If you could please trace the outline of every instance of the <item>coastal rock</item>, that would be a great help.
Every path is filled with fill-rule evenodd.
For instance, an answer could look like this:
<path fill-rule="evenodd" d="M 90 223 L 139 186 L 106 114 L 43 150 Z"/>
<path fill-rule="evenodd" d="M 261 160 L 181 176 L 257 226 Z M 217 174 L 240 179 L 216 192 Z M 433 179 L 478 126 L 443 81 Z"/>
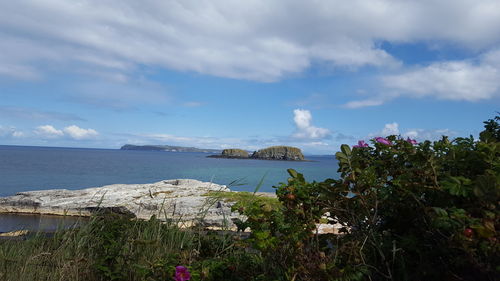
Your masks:
<path fill-rule="evenodd" d="M 256 151 L 252 154 L 251 158 L 259 159 L 274 160 L 283 160 L 302 161 L 304 160 L 304 156 L 299 148 L 287 146 L 274 146 Z"/>
<path fill-rule="evenodd" d="M 247 158 L 249 157 L 249 153 L 247 151 L 240 149 L 224 149 L 221 154 L 222 157 L 229 158 Z"/>
<path fill-rule="evenodd" d="M 87 216 L 99 212 L 112 212 L 142 219 L 148 219 L 153 215 L 161 219 L 179 222 L 184 226 L 189 226 L 196 224 L 215 226 L 233 226 L 232 219 L 241 218 L 240 214 L 231 212 L 231 204 L 222 202 L 218 199 L 206 196 L 207 193 L 215 191 L 230 191 L 226 186 L 189 179 L 181 179 L 177 180 L 168 180 L 147 184 L 117 184 L 78 190 L 57 189 L 25 192 L 20 192 L 13 196 L 0 198 L 0 213 L 21 213 L 81 216 Z"/>

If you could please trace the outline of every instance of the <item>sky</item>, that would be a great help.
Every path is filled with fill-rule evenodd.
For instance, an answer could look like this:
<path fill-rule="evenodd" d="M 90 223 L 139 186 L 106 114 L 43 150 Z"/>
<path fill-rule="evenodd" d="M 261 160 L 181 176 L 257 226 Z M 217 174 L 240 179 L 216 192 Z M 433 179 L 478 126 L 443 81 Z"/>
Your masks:
<path fill-rule="evenodd" d="M 100 148 L 118 148 L 125 144 L 156 144 L 193 146 L 203 148 L 239 148 L 254 150 L 273 145 L 290 145 L 298 147 L 308 154 L 334 154 L 342 143 L 355 144 L 358 140 L 394 134 L 414 138 L 419 141 L 439 139 L 443 134 L 452 137 L 478 135 L 484 122 L 500 111 L 500 0 L 370 0 L 332 1 L 262 0 L 167 0 L 91 0 L 0 1 L 0 144 Z"/>

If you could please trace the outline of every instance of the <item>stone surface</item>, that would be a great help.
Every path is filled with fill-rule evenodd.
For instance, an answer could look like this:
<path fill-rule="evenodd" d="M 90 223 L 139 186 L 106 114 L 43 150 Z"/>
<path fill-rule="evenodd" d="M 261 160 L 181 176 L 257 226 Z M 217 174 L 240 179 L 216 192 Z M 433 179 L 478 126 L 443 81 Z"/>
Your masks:
<path fill-rule="evenodd" d="M 274 146 L 263 149 L 257 151 L 252 154 L 251 158 L 259 159 L 272 160 L 284 160 L 299 161 L 303 161 L 304 157 L 300 149 L 295 147 L 285 146 Z"/>
<path fill-rule="evenodd" d="M 96 213 L 115 213 L 147 220 L 153 215 L 162 220 L 172 220 L 182 227 L 187 227 L 197 224 L 210 228 L 218 229 L 222 227 L 237 230 L 234 221 L 247 219 L 236 212 L 231 212 L 232 203 L 205 195 L 212 191 L 231 191 L 226 186 L 189 179 L 179 179 L 177 180 L 168 180 L 147 184 L 117 184 L 78 190 L 59 189 L 21 192 L 9 197 L 0 197 L 0 213 L 13 213 L 78 216 L 89 216 Z M 323 234 L 330 233 L 337 234 L 341 225 L 331 224 L 318 224 L 315 233 Z M 276 197 L 273 193 L 258 192 L 256 196 L 263 196 Z M 329 221 L 333 220 L 328 212 L 323 218 Z"/>
<path fill-rule="evenodd" d="M 211 191 L 230 191 L 226 186 L 189 179 L 180 179 L 178 180 L 168 180 L 147 184 L 117 184 L 78 190 L 57 189 L 25 192 L 20 192 L 13 196 L 0 198 L 0 213 L 19 213 L 88 216 L 96 212 L 111 212 L 134 216 L 143 219 L 148 219 L 153 215 L 164 220 L 173 220 L 185 226 L 189 226 L 197 223 L 207 226 L 233 226 L 232 219 L 241 218 L 240 214 L 231 212 L 231 204 L 211 197 L 204 196 Z"/>

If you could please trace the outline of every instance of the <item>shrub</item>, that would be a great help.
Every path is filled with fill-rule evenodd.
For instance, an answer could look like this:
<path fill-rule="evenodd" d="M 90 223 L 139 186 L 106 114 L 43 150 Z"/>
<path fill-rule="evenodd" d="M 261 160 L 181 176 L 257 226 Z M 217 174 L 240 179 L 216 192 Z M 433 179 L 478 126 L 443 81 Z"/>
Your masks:
<path fill-rule="evenodd" d="M 252 230 L 250 241 L 253 248 L 258 249 L 265 259 L 265 263 L 272 265 L 283 279 L 319 280 L 494 280 L 500 273 L 500 248 L 498 242 L 500 183 L 500 129 L 498 116 L 485 122 L 485 129 L 480 135 L 480 141 L 470 138 L 458 138 L 452 141 L 446 137 L 434 142 L 426 141 L 419 144 L 409 138 L 405 140 L 395 136 L 373 138 L 371 146 L 361 141 L 353 149 L 343 144 L 338 154 L 340 179 L 331 179 L 321 182 L 307 183 L 301 174 L 289 169 L 291 177 L 287 183 L 276 187 L 276 192 L 283 208 L 273 208 L 257 202 L 242 211 L 248 216 L 247 222 Z M 322 215 L 328 212 L 334 216 L 334 222 L 342 224 L 341 235 L 314 235 L 315 224 L 319 222 Z"/>

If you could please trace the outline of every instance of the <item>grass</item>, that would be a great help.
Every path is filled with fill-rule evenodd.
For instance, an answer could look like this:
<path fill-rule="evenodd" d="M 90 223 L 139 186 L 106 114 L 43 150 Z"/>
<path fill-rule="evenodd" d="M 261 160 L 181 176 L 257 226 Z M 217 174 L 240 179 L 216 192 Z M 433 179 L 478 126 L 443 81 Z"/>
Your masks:
<path fill-rule="evenodd" d="M 6 281 L 59 280 L 71 281 L 76 280 L 171 280 L 176 265 L 184 265 L 190 268 L 195 280 L 216 280 L 215 276 L 228 276 L 231 272 L 228 268 L 242 268 L 242 264 L 248 263 L 258 257 L 249 257 L 244 248 L 238 246 L 230 235 L 219 232 L 209 232 L 199 229 L 180 229 L 174 224 L 166 224 L 153 217 L 149 221 L 133 220 L 113 214 L 93 217 L 89 222 L 76 229 L 59 230 L 49 237 L 40 233 L 23 241 L 19 240 L 0 240 L 0 280 Z M 232 277 L 224 280 L 240 280 Z"/>
<path fill-rule="evenodd" d="M 277 198 L 272 194 L 261 193 L 241 192 L 234 192 L 218 191 L 213 192 L 205 193 L 205 196 L 209 196 L 215 198 L 219 200 L 223 200 L 227 202 L 234 202 L 241 206 L 245 207 L 256 202 L 258 203 L 272 206 L 274 208 L 280 208 L 281 204 Z"/>
<path fill-rule="evenodd" d="M 246 244 L 241 241 L 241 237 L 230 231 L 210 231 L 196 227 L 181 229 L 176 221 L 170 220 L 166 223 L 153 217 L 147 221 L 127 217 L 111 213 L 96 215 L 86 222 L 73 229 L 60 229 L 50 235 L 39 233 L 29 236 L 24 240 L 5 239 L 0 241 L 0 281 L 23 281 L 54 280 L 74 281 L 115 280 L 171 280 L 176 266 L 181 265 L 187 266 L 191 272 L 194 280 L 258 280 L 259 272 L 269 272 L 258 252 L 248 250 Z M 276 206 L 280 204 L 276 198 L 247 192 L 212 192 L 205 195 L 210 197 L 208 201 L 219 201 L 238 202 L 244 205 L 254 202 Z"/>

